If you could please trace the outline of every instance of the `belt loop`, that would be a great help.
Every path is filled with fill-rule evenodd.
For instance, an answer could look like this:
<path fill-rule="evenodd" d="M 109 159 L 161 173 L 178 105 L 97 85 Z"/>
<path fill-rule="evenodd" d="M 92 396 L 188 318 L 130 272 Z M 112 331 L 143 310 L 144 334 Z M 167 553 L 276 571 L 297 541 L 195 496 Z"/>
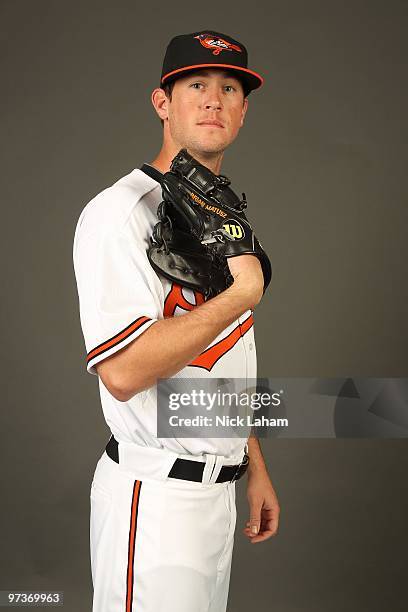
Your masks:
<path fill-rule="evenodd" d="M 211 479 L 211 475 L 215 464 L 216 459 L 214 455 L 209 454 L 205 454 L 206 460 L 204 470 L 203 469 L 202 482 L 203 484 L 207 484 L 210 483 Z"/>
<path fill-rule="evenodd" d="M 223 463 L 223 461 L 225 457 L 222 455 L 218 455 L 217 454 L 214 468 L 209 481 L 211 483 L 215 483 L 221 470 Z"/>

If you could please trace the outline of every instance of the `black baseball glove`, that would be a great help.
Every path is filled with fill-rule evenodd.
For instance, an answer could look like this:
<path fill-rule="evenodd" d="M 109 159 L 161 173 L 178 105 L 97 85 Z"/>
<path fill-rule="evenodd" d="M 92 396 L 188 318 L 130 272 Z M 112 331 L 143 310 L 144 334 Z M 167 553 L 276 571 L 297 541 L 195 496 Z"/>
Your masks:
<path fill-rule="evenodd" d="M 227 258 L 245 254 L 256 255 L 260 261 L 264 277 L 264 293 L 271 280 L 271 264 L 243 211 L 247 206 L 245 195 L 241 201 L 231 188 L 229 179 L 223 175 L 217 175 L 194 159 L 186 150 L 182 149 L 173 160 L 169 171 L 162 176 L 162 199 L 157 212 L 159 221 L 154 227 L 148 254 L 149 261 L 156 272 L 177 283 L 203 293 L 206 298 L 213 297 L 231 285 L 233 280 L 228 267 Z"/>

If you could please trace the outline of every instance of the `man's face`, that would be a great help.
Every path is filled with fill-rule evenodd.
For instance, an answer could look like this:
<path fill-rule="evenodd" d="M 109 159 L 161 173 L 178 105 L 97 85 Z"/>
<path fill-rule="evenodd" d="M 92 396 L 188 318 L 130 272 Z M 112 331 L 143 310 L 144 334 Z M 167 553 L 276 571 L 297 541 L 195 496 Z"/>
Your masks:
<path fill-rule="evenodd" d="M 172 99 L 168 104 L 168 110 L 169 128 L 172 139 L 179 147 L 202 153 L 215 153 L 224 151 L 235 139 L 243 123 L 247 107 L 247 99 L 245 99 L 242 84 L 232 73 L 221 69 L 201 69 L 176 80 L 173 87 Z"/>

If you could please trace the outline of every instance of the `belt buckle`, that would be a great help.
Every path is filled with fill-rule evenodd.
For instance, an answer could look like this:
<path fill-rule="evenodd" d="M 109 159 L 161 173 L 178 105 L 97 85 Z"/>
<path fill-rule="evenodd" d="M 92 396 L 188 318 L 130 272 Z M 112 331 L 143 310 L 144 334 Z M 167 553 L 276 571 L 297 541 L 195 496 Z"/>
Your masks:
<path fill-rule="evenodd" d="M 248 454 L 245 453 L 232 478 L 230 481 L 231 484 L 237 480 L 237 477 L 241 467 L 243 466 L 247 466 L 249 462 L 249 458 Z"/>

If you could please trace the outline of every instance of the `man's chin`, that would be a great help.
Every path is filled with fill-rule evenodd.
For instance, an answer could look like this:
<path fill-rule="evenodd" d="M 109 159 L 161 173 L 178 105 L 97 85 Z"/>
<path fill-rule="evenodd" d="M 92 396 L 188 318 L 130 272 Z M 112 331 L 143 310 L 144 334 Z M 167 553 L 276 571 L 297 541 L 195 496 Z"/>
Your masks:
<path fill-rule="evenodd" d="M 187 148 L 203 155 L 209 155 L 213 154 L 222 153 L 227 148 L 229 143 L 223 142 L 216 142 L 201 141 L 197 142 L 191 143 Z"/>

